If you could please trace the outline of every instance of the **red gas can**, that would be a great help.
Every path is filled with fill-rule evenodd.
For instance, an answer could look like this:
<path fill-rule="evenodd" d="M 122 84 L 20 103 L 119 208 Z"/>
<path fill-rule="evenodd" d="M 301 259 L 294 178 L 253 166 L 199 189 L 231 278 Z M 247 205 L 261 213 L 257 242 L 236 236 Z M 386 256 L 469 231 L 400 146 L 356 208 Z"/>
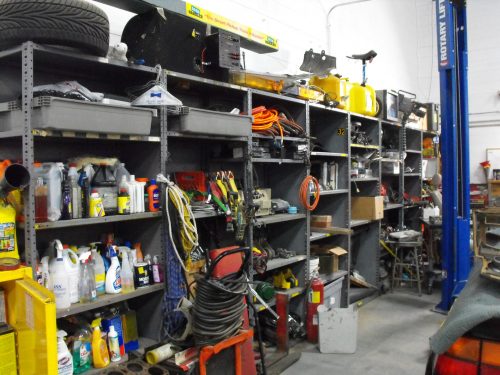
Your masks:
<path fill-rule="evenodd" d="M 312 343 L 318 343 L 318 323 L 317 310 L 318 306 L 323 304 L 324 298 L 324 285 L 322 281 L 318 278 L 314 278 L 311 283 L 308 295 L 307 309 L 306 324 L 307 340 Z"/>

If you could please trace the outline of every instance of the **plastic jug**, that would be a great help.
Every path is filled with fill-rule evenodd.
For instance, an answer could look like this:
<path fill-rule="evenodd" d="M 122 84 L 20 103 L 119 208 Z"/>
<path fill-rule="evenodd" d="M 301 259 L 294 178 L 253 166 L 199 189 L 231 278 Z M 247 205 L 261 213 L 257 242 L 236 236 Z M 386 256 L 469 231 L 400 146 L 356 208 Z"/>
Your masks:
<path fill-rule="evenodd" d="M 101 319 L 95 319 L 92 323 L 93 332 L 92 335 L 92 350 L 93 366 L 96 368 L 104 368 L 108 366 L 110 362 L 109 354 L 106 342 L 101 336 L 101 331 L 100 327 Z"/>
<path fill-rule="evenodd" d="M 79 303 L 79 262 L 78 255 L 72 250 L 68 248 L 63 248 L 63 246 L 59 240 L 55 240 L 51 242 L 49 249 L 55 249 L 58 253 L 60 249 L 61 251 L 65 273 L 68 278 L 69 282 L 69 287 L 70 303 Z M 57 259 L 53 258 L 50 262 L 49 267 L 51 273 L 53 272 L 52 270 L 56 265 Z M 55 280 L 54 283 L 55 286 Z"/>
<path fill-rule="evenodd" d="M 70 298 L 69 283 L 69 277 L 66 271 L 62 251 L 62 245 L 57 248 L 57 257 L 54 261 L 50 266 L 50 274 L 52 281 L 53 291 L 55 296 L 56 302 L 56 308 L 61 309 L 69 308 L 71 304 Z"/>
<path fill-rule="evenodd" d="M 94 270 L 95 280 L 97 295 L 101 295 L 105 294 L 105 267 L 103 257 L 98 253 L 96 247 L 91 250 Z"/>
<path fill-rule="evenodd" d="M 44 163 L 42 164 L 36 164 L 34 169 L 35 173 L 35 178 L 41 177 L 46 185 L 48 190 L 47 199 L 47 215 L 49 221 L 58 221 L 61 215 L 62 192 L 61 188 L 62 184 L 62 173 L 63 167 L 62 163 Z"/>
<path fill-rule="evenodd" d="M 72 357 L 64 340 L 64 337 L 68 335 L 65 331 L 61 330 L 57 332 L 57 339 L 58 371 L 58 375 L 73 375 L 73 361 Z"/>
<path fill-rule="evenodd" d="M 118 209 L 117 202 L 118 193 L 117 186 L 117 182 L 111 167 L 107 165 L 99 165 L 92 179 L 91 187 L 93 191 L 96 190 L 99 195 L 102 199 L 104 210 L 107 215 L 113 215 L 117 214 Z"/>
<path fill-rule="evenodd" d="M 19 259 L 19 256 L 17 244 L 16 221 L 16 210 L 8 203 L 0 198 L 0 232 L 1 236 L 0 247 L 0 258 L 6 257 Z"/>
<path fill-rule="evenodd" d="M 352 112 L 358 113 L 367 116 L 374 116 L 377 112 L 377 106 L 375 90 L 371 86 L 367 85 L 364 86 L 358 83 L 353 83 L 349 93 L 349 105 L 348 110 Z"/>
<path fill-rule="evenodd" d="M 327 99 L 335 101 L 339 103 L 337 106 L 338 108 L 342 109 L 346 108 L 346 102 L 348 99 L 349 92 L 347 89 L 348 83 L 347 79 L 343 78 L 339 75 L 334 75 L 330 74 L 323 78 L 316 76 L 311 77 L 310 82 L 309 80 L 310 85 L 318 87 L 323 90 L 328 97 Z"/>

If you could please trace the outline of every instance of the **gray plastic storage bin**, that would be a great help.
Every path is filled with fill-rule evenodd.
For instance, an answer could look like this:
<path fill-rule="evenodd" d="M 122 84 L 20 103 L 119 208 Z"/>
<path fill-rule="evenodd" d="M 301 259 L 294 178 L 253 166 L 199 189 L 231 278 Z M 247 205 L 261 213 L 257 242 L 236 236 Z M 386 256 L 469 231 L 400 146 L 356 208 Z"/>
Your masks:
<path fill-rule="evenodd" d="M 341 299 L 342 283 L 345 277 L 342 277 L 329 283 L 324 286 L 324 304 L 328 309 L 333 307 L 338 308 L 341 306 Z M 334 298 L 334 302 L 332 305 L 332 296 Z"/>
<path fill-rule="evenodd" d="M 54 97 L 45 96 L 34 98 L 33 102 L 32 123 L 32 129 L 47 129 L 84 132 L 94 132 L 139 135 L 149 135 L 151 130 L 152 117 L 156 115 L 156 109 L 128 107 Z M 23 113 L 17 102 L 0 103 L 0 131 L 14 130 L 23 126 Z"/>
<path fill-rule="evenodd" d="M 168 124 L 168 129 L 188 133 L 193 133 L 214 135 L 237 136 L 250 136 L 252 124 L 252 116 L 247 116 L 234 114 L 223 112 L 212 111 L 194 108 L 189 108 L 189 114 L 176 117 L 169 117 Z"/>

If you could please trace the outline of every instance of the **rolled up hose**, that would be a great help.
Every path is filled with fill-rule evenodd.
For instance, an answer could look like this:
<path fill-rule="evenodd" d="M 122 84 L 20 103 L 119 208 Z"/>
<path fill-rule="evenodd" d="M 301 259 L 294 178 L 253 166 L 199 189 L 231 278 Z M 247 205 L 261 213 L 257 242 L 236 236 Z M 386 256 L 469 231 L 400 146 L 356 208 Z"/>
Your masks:
<path fill-rule="evenodd" d="M 316 208 L 319 202 L 320 198 L 320 186 L 318 181 L 314 176 L 308 175 L 303 181 L 300 187 L 299 198 L 301 203 L 307 210 L 312 211 Z M 310 202 L 310 187 L 311 183 L 313 185 L 314 189 L 313 197 L 314 195 L 314 200 L 312 204 Z"/>

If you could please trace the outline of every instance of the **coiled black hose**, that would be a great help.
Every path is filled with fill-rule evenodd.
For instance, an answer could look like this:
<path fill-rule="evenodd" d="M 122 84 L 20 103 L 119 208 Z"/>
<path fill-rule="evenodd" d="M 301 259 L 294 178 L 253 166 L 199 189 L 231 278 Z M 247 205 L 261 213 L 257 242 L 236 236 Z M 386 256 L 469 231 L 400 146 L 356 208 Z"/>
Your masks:
<path fill-rule="evenodd" d="M 193 308 L 193 333 L 195 340 L 197 346 L 213 345 L 238 333 L 242 325 L 243 312 L 245 308 L 244 300 L 244 296 L 247 292 L 246 273 L 239 273 L 241 274 L 231 275 L 220 279 L 200 278 L 197 283 L 196 295 Z"/>

